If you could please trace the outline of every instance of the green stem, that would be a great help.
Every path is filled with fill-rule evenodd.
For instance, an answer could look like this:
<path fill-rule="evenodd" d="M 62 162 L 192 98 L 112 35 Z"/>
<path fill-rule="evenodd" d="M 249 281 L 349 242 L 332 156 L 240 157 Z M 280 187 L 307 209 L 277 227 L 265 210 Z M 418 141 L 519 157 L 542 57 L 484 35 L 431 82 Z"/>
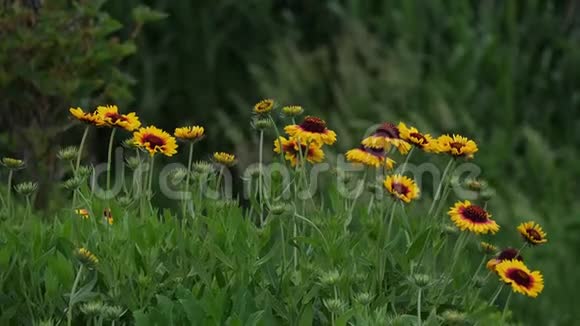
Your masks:
<path fill-rule="evenodd" d="M 117 128 L 114 128 L 111 133 L 109 142 L 108 151 L 107 175 L 107 193 L 110 192 L 111 177 L 111 173 L 112 155 L 114 139 L 116 132 Z"/>
<path fill-rule="evenodd" d="M 285 239 L 284 230 L 283 220 L 281 219 L 279 219 L 280 228 L 280 232 L 282 249 L 283 264 L 283 268 L 284 270 L 287 264 L 286 247 L 286 243 Z"/>
<path fill-rule="evenodd" d="M 150 160 L 149 176 L 147 192 L 148 200 L 151 201 L 152 197 L 152 188 L 153 180 L 154 168 L 155 156 L 153 155 L 151 155 Z"/>
<path fill-rule="evenodd" d="M 422 294 L 422 288 L 419 288 L 417 298 L 417 316 L 418 326 L 421 326 L 422 324 L 421 312 Z"/>
<path fill-rule="evenodd" d="M 510 291 L 510 292 L 506 301 L 502 314 L 502 325 L 504 321 L 505 323 L 505 319 L 506 315 L 510 302 L 513 292 L 514 291 Z"/>
<path fill-rule="evenodd" d="M 31 214 L 31 204 L 30 197 L 28 194 L 26 197 L 26 219 L 28 220 L 30 218 Z"/>
<path fill-rule="evenodd" d="M 12 187 L 12 182 L 14 171 L 13 169 L 10 169 L 9 172 L 7 184 L 7 200 L 8 216 L 11 217 L 11 213 L 12 203 L 11 199 Z"/>
<path fill-rule="evenodd" d="M 415 149 L 415 147 L 414 145 L 408 153 L 405 160 L 403 165 L 402 165 L 400 174 L 403 175 L 404 175 L 405 171 L 406 171 L 406 167 L 410 158 L 412 155 Z"/>
<path fill-rule="evenodd" d="M 391 209 L 389 217 L 389 222 L 387 230 L 387 236 L 386 240 L 389 241 L 390 239 L 391 230 L 393 221 L 394 219 L 394 215 L 396 204 L 397 203 L 393 203 Z"/>
<path fill-rule="evenodd" d="M 489 304 L 489 306 L 490 306 L 494 305 L 495 301 L 496 301 L 500 294 L 503 289 L 504 285 L 502 284 L 500 284 L 497 289 Z"/>
<path fill-rule="evenodd" d="M 80 163 L 83 151 L 87 137 L 89 130 L 89 126 L 87 126 L 84 131 L 79 148 L 76 162 L 74 171 L 75 177 L 76 175 L 78 170 L 80 166 Z"/>
<path fill-rule="evenodd" d="M 263 130 L 260 130 L 260 134 L 259 155 L 259 173 L 258 184 L 259 194 L 260 216 L 260 226 L 263 226 L 264 222 L 264 208 L 263 199 L 264 195 L 263 182 L 263 169 L 262 165 L 263 159 L 263 148 L 264 134 Z"/>
<path fill-rule="evenodd" d="M 193 152 L 194 144 L 192 141 L 189 147 L 189 149 L 188 166 L 186 180 L 185 193 L 189 200 L 189 197 L 190 193 L 189 189 L 190 185 L 190 178 L 193 160 Z M 189 201 L 186 201 L 186 199 L 184 199 L 183 206 L 183 216 L 185 219 L 186 213 L 186 208 Z"/>
<path fill-rule="evenodd" d="M 72 300 L 76 292 L 76 290 L 80 281 L 81 276 L 83 271 L 83 265 L 81 265 L 78 271 L 75 279 L 73 285 L 70 295 L 67 313 L 67 325 L 70 326 L 72 325 L 72 316 L 73 302 Z"/>
<path fill-rule="evenodd" d="M 455 159 L 451 158 L 448 163 L 444 171 L 440 182 L 439 183 L 437 190 L 433 199 L 433 201 L 429 210 L 428 214 L 430 217 L 433 210 L 438 199 L 440 198 L 443 184 L 446 183 L 446 178 L 449 171 Z"/>

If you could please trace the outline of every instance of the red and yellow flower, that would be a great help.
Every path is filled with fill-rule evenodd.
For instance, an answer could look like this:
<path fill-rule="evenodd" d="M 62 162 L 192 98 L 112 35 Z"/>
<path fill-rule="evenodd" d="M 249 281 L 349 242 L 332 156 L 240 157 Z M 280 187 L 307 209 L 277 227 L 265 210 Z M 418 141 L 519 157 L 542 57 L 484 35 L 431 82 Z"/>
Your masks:
<path fill-rule="evenodd" d="M 137 116 L 136 113 L 132 112 L 128 114 L 119 114 L 117 105 L 108 105 L 106 106 L 99 106 L 96 113 L 99 117 L 102 122 L 102 125 L 110 127 L 116 127 L 121 128 L 127 131 L 131 132 L 137 129 L 142 125 Z"/>
<path fill-rule="evenodd" d="M 296 166 L 300 162 L 301 156 L 307 161 L 313 164 L 322 162 L 324 159 L 324 153 L 322 149 L 322 145 L 316 142 L 310 142 L 308 145 L 300 143 L 292 137 L 288 139 L 281 136 L 276 140 L 274 142 L 274 152 L 280 154 L 282 151 L 286 160 L 289 161 L 292 167 Z"/>
<path fill-rule="evenodd" d="M 274 107 L 274 100 L 270 99 L 264 99 L 254 105 L 253 111 L 257 114 L 266 114 L 270 112 Z"/>
<path fill-rule="evenodd" d="M 230 167 L 235 165 L 237 161 L 235 155 L 233 154 L 222 152 L 216 152 L 213 154 L 213 158 L 215 162 L 226 166 Z"/>
<path fill-rule="evenodd" d="M 443 135 L 437 138 L 438 146 L 441 152 L 447 153 L 455 157 L 462 157 L 473 158 L 474 155 L 478 150 L 477 144 L 474 141 L 460 135 Z"/>
<path fill-rule="evenodd" d="M 514 292 L 517 292 L 530 297 L 535 298 L 541 293 L 544 287 L 544 282 L 542 274 L 538 271 L 530 271 L 526 265 L 522 261 L 516 260 L 506 260 L 495 266 L 497 273 L 504 282 L 511 285 Z"/>
<path fill-rule="evenodd" d="M 419 132 L 417 128 L 411 126 L 407 126 L 404 122 L 400 122 L 398 127 L 400 138 L 407 142 L 412 144 L 426 152 L 436 153 L 440 152 L 439 146 L 437 140 L 433 138 L 430 134 L 423 134 Z"/>
<path fill-rule="evenodd" d="M 520 224 L 517 229 L 524 239 L 524 240 L 530 244 L 535 245 L 543 244 L 547 242 L 547 234 L 543 230 L 541 226 L 535 222 L 531 221 Z"/>
<path fill-rule="evenodd" d="M 205 136 L 204 132 L 205 132 L 204 128 L 200 126 L 185 126 L 187 127 L 182 127 L 176 128 L 174 132 L 174 136 L 179 139 L 192 142 L 196 142 L 200 140 Z"/>
<path fill-rule="evenodd" d="M 415 182 L 415 181 L 406 176 L 398 175 L 388 175 L 384 181 L 383 184 L 387 191 L 394 197 L 406 203 L 408 203 L 415 199 L 419 196 L 420 192 L 419 188 Z"/>
<path fill-rule="evenodd" d="M 391 123 L 383 123 L 378 127 L 372 135 L 366 138 L 362 141 L 362 145 L 366 147 L 377 149 L 381 149 L 387 151 L 389 151 L 392 146 L 396 147 L 400 153 L 404 155 L 408 153 L 411 149 L 411 145 L 400 137 L 400 132 L 398 127 Z"/>
<path fill-rule="evenodd" d="M 84 112 L 82 108 L 78 107 L 76 108 L 70 108 L 69 111 L 72 115 L 73 117 L 82 122 L 91 125 L 97 126 L 101 126 L 105 123 L 101 120 L 100 116 L 95 113 L 88 112 Z"/>
<path fill-rule="evenodd" d="M 312 142 L 315 142 L 321 145 L 324 144 L 331 145 L 336 142 L 336 133 L 333 131 L 327 128 L 325 121 L 317 117 L 308 116 L 304 118 L 302 123 L 298 125 L 287 125 L 284 129 L 287 134 L 302 144 L 308 144 Z"/>
<path fill-rule="evenodd" d="M 381 149 L 376 149 L 360 146 L 359 148 L 351 149 L 345 154 L 346 158 L 349 162 L 357 163 L 378 168 L 384 166 L 389 169 L 391 169 L 394 167 L 395 161 L 390 158 L 386 157 L 385 151 Z"/>
<path fill-rule="evenodd" d="M 494 234 L 498 232 L 500 227 L 495 221 L 491 219 L 491 214 L 479 206 L 472 204 L 467 200 L 463 202 L 458 202 L 449 210 L 448 215 L 458 228 L 463 231 L 467 230 L 477 234 L 485 234 L 490 233 Z"/>
<path fill-rule="evenodd" d="M 141 128 L 136 132 L 134 133 L 133 138 L 135 145 L 150 153 L 151 157 L 158 152 L 170 157 L 177 153 L 178 146 L 175 138 L 168 133 L 154 126 L 148 126 L 150 127 Z"/>

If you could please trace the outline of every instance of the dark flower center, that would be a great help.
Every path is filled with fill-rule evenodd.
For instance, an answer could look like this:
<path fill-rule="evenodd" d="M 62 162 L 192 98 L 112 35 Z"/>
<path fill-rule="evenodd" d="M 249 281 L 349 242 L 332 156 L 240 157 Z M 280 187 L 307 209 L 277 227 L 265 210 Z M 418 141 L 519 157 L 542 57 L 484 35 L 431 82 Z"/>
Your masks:
<path fill-rule="evenodd" d="M 521 286 L 523 286 L 527 288 L 530 288 L 533 282 L 533 279 L 529 274 L 524 271 L 520 269 L 514 268 L 507 270 L 506 276 L 517 284 Z"/>
<path fill-rule="evenodd" d="M 506 248 L 498 255 L 497 259 L 501 261 L 508 260 L 517 259 L 515 260 L 523 261 L 522 257 L 519 253 L 519 251 L 513 248 Z"/>
<path fill-rule="evenodd" d="M 488 216 L 486 211 L 482 208 L 476 205 L 471 205 L 467 207 L 465 207 L 462 211 L 462 215 L 467 219 L 475 223 L 486 223 L 488 220 Z"/>
<path fill-rule="evenodd" d="M 148 147 L 153 150 L 154 149 L 157 147 L 161 147 L 165 145 L 165 143 L 164 139 L 152 134 L 148 134 L 143 137 L 143 143 L 147 143 L 149 144 Z"/>
<path fill-rule="evenodd" d="M 412 133 L 410 133 L 410 137 L 414 138 L 418 140 L 417 143 L 423 145 L 429 144 L 427 138 L 423 135 L 419 133 L 415 132 Z"/>
<path fill-rule="evenodd" d="M 459 151 L 463 148 L 464 144 L 463 144 L 459 142 L 451 142 L 450 145 L 450 147 L 455 149 Z"/>
<path fill-rule="evenodd" d="M 108 118 L 110 118 L 112 123 L 115 123 L 120 120 L 123 121 L 127 121 L 128 119 L 124 116 L 122 114 L 116 113 L 107 113 L 106 116 Z"/>
<path fill-rule="evenodd" d="M 407 186 L 397 182 L 394 182 L 392 185 L 393 191 L 394 191 L 404 196 L 406 196 L 410 191 L 410 190 Z"/>
<path fill-rule="evenodd" d="M 375 132 L 375 135 L 378 136 L 386 137 L 390 138 L 399 139 L 400 137 L 399 131 L 398 127 L 391 123 L 384 123 L 379 126 Z"/>
<path fill-rule="evenodd" d="M 534 239 L 535 240 L 542 240 L 542 236 L 541 235 L 537 230 L 530 228 L 531 229 L 526 229 L 526 231 L 530 238 Z"/>
<path fill-rule="evenodd" d="M 385 154 L 384 149 L 378 149 L 367 147 L 361 145 L 360 148 L 361 150 L 374 156 L 382 158 Z"/>
<path fill-rule="evenodd" d="M 324 133 L 326 130 L 326 122 L 323 120 L 319 118 L 310 116 L 306 116 L 300 126 L 303 130 L 315 133 Z"/>

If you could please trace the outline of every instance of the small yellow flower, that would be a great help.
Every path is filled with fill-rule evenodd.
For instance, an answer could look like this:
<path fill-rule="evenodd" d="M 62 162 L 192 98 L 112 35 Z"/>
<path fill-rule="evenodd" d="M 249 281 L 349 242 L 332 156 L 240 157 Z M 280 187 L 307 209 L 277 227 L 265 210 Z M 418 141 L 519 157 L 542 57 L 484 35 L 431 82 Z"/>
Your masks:
<path fill-rule="evenodd" d="M 200 140 L 205 136 L 204 132 L 204 128 L 200 126 L 186 126 L 188 127 L 184 127 L 176 128 L 174 132 L 174 136 L 179 139 L 189 141 L 196 142 Z"/>
<path fill-rule="evenodd" d="M 399 122 L 398 129 L 400 134 L 400 138 L 420 148 L 426 152 L 438 153 L 440 151 L 438 142 L 429 134 L 423 134 L 419 132 L 417 128 L 413 127 L 408 127 L 404 122 Z"/>
<path fill-rule="evenodd" d="M 345 155 L 347 160 L 350 162 L 362 164 L 373 167 L 378 168 L 384 166 L 389 170 L 394 167 L 395 161 L 390 158 L 386 157 L 385 151 L 381 149 L 379 150 L 362 146 L 361 147 L 354 149 L 349 150 Z"/>
<path fill-rule="evenodd" d="M 235 155 L 223 152 L 215 152 L 213 155 L 214 161 L 220 164 L 222 164 L 229 167 L 234 166 L 236 163 L 236 159 Z"/>
<path fill-rule="evenodd" d="M 473 158 L 474 155 L 478 150 L 477 144 L 474 141 L 462 136 L 458 135 L 443 135 L 437 138 L 437 142 L 439 146 L 440 151 L 451 155 L 457 157 L 462 157 Z"/>
<path fill-rule="evenodd" d="M 89 219 L 90 215 L 88 210 L 84 208 L 82 209 L 77 209 L 76 208 L 75 213 L 80 216 L 84 219 Z"/>
<path fill-rule="evenodd" d="M 311 142 L 315 142 L 322 145 L 322 144 L 333 145 L 336 141 L 336 133 L 333 131 L 327 128 L 325 121 L 317 117 L 308 116 L 304 118 L 302 123 L 298 125 L 289 125 L 284 128 L 285 132 L 302 144 L 307 144 Z"/>
<path fill-rule="evenodd" d="M 520 224 L 517 229 L 524 239 L 524 240 L 533 245 L 543 244 L 547 242 L 547 234 L 543 230 L 541 226 L 535 222 L 531 221 Z"/>
<path fill-rule="evenodd" d="M 274 143 L 274 152 L 280 154 L 281 151 L 285 154 L 285 159 L 289 161 L 292 167 L 296 166 L 300 162 L 300 158 L 303 157 L 309 162 L 313 164 L 322 162 L 325 156 L 320 144 L 313 142 L 308 144 L 308 146 L 304 144 L 300 144 L 293 138 L 288 139 L 280 136 Z"/>
<path fill-rule="evenodd" d="M 392 196 L 401 200 L 406 203 L 410 203 L 414 199 L 418 198 L 420 191 L 414 180 L 402 175 L 390 175 L 385 178 L 383 185 L 386 189 Z"/>
<path fill-rule="evenodd" d="M 498 248 L 492 244 L 491 244 L 487 242 L 480 242 L 480 247 L 483 252 L 487 254 L 493 254 L 497 252 L 498 250 Z"/>
<path fill-rule="evenodd" d="M 103 214 L 104 217 L 106 222 L 110 225 L 112 225 L 114 221 L 111 211 L 109 208 L 105 208 Z"/>
<path fill-rule="evenodd" d="M 411 145 L 400 137 L 400 132 L 397 126 L 391 123 L 383 123 L 378 127 L 372 135 L 366 138 L 362 142 L 362 146 L 389 151 L 392 146 L 396 147 L 400 153 L 404 155 L 408 153 L 411 149 Z"/>
<path fill-rule="evenodd" d="M 496 271 L 502 280 L 508 284 L 510 284 L 514 292 L 517 292 L 530 297 L 535 298 L 543 291 L 544 285 L 543 275 L 538 271 L 530 271 L 524 263 L 518 260 L 508 260 L 500 263 L 495 266 Z"/>
<path fill-rule="evenodd" d="M 463 231 L 467 230 L 477 234 L 485 234 L 490 233 L 494 234 L 498 232 L 500 227 L 495 221 L 491 219 L 491 214 L 479 206 L 471 204 L 471 202 L 467 200 L 463 202 L 458 202 L 449 210 L 448 214 L 457 227 Z"/>
<path fill-rule="evenodd" d="M 92 253 L 90 251 L 83 247 L 82 247 L 76 251 L 76 255 L 77 257 L 81 262 L 83 264 L 90 268 L 95 267 L 99 262 L 98 258 Z"/>
<path fill-rule="evenodd" d="M 95 113 L 88 112 L 84 112 L 83 108 L 78 107 L 76 108 L 70 108 L 69 111 L 72 115 L 73 117 L 82 122 L 90 125 L 97 126 L 102 126 L 104 123 L 100 117 L 100 116 Z"/>
<path fill-rule="evenodd" d="M 264 114 L 268 113 L 273 109 L 274 105 L 274 100 L 270 99 L 264 99 L 254 105 L 254 110 L 253 108 L 254 113 L 259 114 Z"/>
<path fill-rule="evenodd" d="M 168 133 L 154 126 L 148 126 L 150 127 L 141 128 L 133 135 L 134 142 L 137 146 L 149 152 L 151 156 L 157 153 L 161 153 L 170 157 L 177 153 L 178 146 L 175 138 Z"/>
<path fill-rule="evenodd" d="M 118 127 L 130 132 L 131 132 L 137 129 L 142 125 L 137 116 L 134 112 L 127 114 L 120 114 L 118 111 L 118 107 L 114 105 L 109 105 L 107 106 L 99 106 L 96 113 L 102 121 L 102 125 L 110 127 Z"/>
<path fill-rule="evenodd" d="M 295 117 L 302 114 L 304 111 L 304 109 L 300 106 L 286 106 L 282 108 L 282 110 L 283 114 L 289 117 Z"/>

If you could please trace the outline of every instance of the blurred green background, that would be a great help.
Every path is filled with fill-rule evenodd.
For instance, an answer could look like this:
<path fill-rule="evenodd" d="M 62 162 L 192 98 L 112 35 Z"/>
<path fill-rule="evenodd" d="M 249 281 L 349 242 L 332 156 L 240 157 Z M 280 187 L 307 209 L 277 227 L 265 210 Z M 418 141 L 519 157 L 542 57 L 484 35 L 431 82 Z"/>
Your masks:
<path fill-rule="evenodd" d="M 59 41 L 50 46 L 42 42 L 31 48 L 46 57 L 34 72 L 53 69 L 57 65 L 71 69 L 70 74 L 57 74 L 59 83 L 80 77 L 90 85 L 46 91 L 55 81 L 34 82 L 35 75 L 13 77 L 20 71 L 13 65 L 22 52 L 22 37 L 16 38 L 5 14 L 0 21 L 0 40 L 12 40 L 12 46 L 0 43 L 0 119 L 2 151 L 41 160 L 76 133 L 61 122 L 69 106 L 90 106 L 108 101 L 118 103 L 124 111 L 137 111 L 144 121 L 170 130 L 191 121 L 206 126 L 208 137 L 198 149 L 200 154 L 218 150 L 237 152 L 243 165 L 257 158 L 256 136 L 248 124 L 253 103 L 267 96 L 282 104 L 301 104 L 309 114 L 321 115 L 339 135 L 338 153 L 356 145 L 367 127 L 376 122 L 402 120 L 436 134 L 455 131 L 476 140 L 481 147 L 476 159 L 490 183 L 498 190 L 490 209 L 505 230 L 500 234 L 501 244 L 518 246 L 518 237 L 509 227 L 531 218 L 544 225 L 551 243 L 526 252 L 526 260 L 545 274 L 546 290 L 536 301 L 518 296 L 515 313 L 527 324 L 572 325 L 580 316 L 569 295 L 580 287 L 576 258 L 580 245 L 579 187 L 580 163 L 580 4 L 575 0 L 467 1 L 246 0 L 144 1 L 95 1 L 93 13 L 81 12 L 66 1 L 53 1 L 14 25 L 42 24 L 43 16 L 56 12 L 55 22 L 88 14 L 89 26 L 62 26 L 69 36 L 81 35 L 78 41 L 102 45 L 74 54 L 75 44 L 65 51 Z M 165 19 L 143 13 L 131 11 L 142 3 L 167 14 Z M 77 56 L 84 58 L 93 53 L 92 69 L 83 69 L 87 62 L 66 59 Z M 106 133 L 92 138 L 92 146 L 105 146 Z M 22 144 L 22 129 L 31 130 L 31 145 Z M 39 108 L 52 113 L 50 120 L 39 115 Z M 38 130 L 49 137 L 37 138 Z M 94 36 L 87 42 L 84 32 Z M 50 178 L 58 178 L 57 171 Z"/>

